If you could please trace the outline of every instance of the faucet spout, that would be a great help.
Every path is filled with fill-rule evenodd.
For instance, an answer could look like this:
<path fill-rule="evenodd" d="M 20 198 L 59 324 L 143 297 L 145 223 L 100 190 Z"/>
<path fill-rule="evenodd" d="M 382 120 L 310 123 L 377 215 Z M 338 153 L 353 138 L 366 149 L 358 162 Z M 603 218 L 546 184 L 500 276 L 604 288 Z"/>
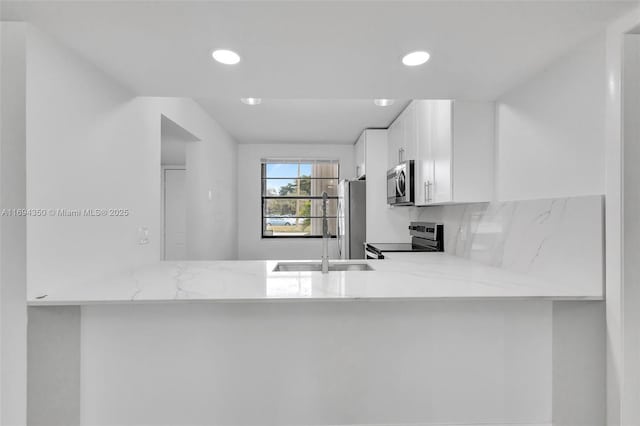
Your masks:
<path fill-rule="evenodd" d="M 329 271 L 328 252 L 328 247 L 329 233 L 328 229 L 327 208 L 328 195 L 326 191 L 322 195 L 322 218 L 323 234 L 323 238 L 322 245 L 323 243 L 322 252 L 322 273 L 326 275 Z"/>

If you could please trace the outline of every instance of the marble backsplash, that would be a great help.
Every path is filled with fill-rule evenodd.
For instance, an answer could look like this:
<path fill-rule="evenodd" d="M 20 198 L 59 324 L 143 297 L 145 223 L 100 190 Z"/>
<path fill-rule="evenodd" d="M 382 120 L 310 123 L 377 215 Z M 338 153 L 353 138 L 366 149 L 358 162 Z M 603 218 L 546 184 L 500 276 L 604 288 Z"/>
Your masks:
<path fill-rule="evenodd" d="M 602 195 L 565 198 L 434 206 L 422 208 L 410 208 L 410 220 L 430 221 L 443 223 L 445 230 L 445 252 L 489 265 L 542 278 L 560 284 L 569 280 L 579 280 L 585 284 L 604 285 L 604 199 Z"/>

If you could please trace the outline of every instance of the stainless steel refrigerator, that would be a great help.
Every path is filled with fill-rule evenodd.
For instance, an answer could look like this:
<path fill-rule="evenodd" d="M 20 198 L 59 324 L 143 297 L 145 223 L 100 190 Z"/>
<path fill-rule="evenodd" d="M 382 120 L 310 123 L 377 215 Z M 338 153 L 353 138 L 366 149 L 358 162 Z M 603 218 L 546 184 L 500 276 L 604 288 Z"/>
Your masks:
<path fill-rule="evenodd" d="M 362 180 L 352 181 L 344 180 L 339 182 L 338 193 L 337 241 L 339 257 L 343 259 L 365 259 L 364 244 L 366 240 L 366 182 Z"/>

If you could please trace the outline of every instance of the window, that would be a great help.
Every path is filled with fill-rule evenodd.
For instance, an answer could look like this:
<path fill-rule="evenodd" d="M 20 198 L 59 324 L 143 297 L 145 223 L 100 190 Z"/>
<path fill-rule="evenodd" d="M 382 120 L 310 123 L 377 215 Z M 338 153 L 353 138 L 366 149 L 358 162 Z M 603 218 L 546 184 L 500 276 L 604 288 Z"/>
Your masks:
<path fill-rule="evenodd" d="M 261 165 L 262 203 L 262 236 L 266 238 L 279 237 L 322 237 L 322 194 L 326 191 L 329 196 L 327 204 L 327 211 L 329 234 L 336 236 L 337 197 L 339 169 L 338 160 L 263 160 Z"/>

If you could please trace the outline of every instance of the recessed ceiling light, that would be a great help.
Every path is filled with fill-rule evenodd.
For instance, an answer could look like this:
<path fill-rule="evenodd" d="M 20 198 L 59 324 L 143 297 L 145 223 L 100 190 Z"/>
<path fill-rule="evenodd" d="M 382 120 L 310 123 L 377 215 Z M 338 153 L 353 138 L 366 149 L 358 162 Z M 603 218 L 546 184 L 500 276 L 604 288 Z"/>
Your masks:
<path fill-rule="evenodd" d="M 403 64 L 407 66 L 416 66 L 421 65 L 425 63 L 429 60 L 430 56 L 429 52 L 423 51 L 415 51 L 405 55 L 402 59 Z"/>
<path fill-rule="evenodd" d="M 392 99 L 386 99 L 381 98 L 377 99 L 374 99 L 374 101 L 375 105 L 383 107 L 392 105 L 394 102 L 394 100 Z"/>
<path fill-rule="evenodd" d="M 223 64 L 232 65 L 236 64 L 240 62 L 240 56 L 236 52 L 229 50 L 223 49 L 219 49 L 212 52 L 212 57 L 217 61 Z"/>
<path fill-rule="evenodd" d="M 253 98 L 249 97 L 251 98 L 241 98 L 241 102 L 248 105 L 257 105 L 261 103 L 263 99 L 259 98 Z"/>

